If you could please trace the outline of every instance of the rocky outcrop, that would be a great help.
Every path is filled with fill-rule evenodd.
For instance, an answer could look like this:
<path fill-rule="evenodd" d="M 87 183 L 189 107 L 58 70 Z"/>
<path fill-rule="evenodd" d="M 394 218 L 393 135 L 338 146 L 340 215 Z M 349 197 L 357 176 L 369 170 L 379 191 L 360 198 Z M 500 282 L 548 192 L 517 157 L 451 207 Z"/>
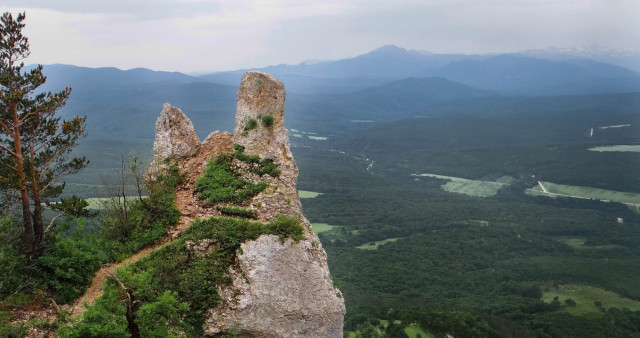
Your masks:
<path fill-rule="evenodd" d="M 154 149 L 155 160 L 162 164 L 168 158 L 192 178 L 202 172 L 205 162 L 217 152 L 231 152 L 231 143 L 243 146 L 245 154 L 274 160 L 281 172 L 278 177 L 264 176 L 260 178 L 250 173 L 244 179 L 268 181 L 269 188 L 256 196 L 246 204 L 257 213 L 259 221 L 268 222 L 279 213 L 299 218 L 305 228 L 304 239 L 296 243 L 290 239 L 282 243 L 277 236 L 264 235 L 253 241 L 245 242 L 234 266 L 230 268 L 233 285 L 217 290 L 223 301 L 218 307 L 209 310 L 204 329 L 206 334 L 213 336 L 233 330 L 241 336 L 270 337 L 342 337 L 342 328 L 345 309 L 342 294 L 335 288 L 330 278 L 325 252 L 307 219 L 303 216 L 301 204 L 296 189 L 298 170 L 290 150 L 287 132 L 283 125 L 285 93 L 283 84 L 268 74 L 257 72 L 250 72 L 244 75 L 239 89 L 235 129 L 233 136 L 225 133 L 212 133 L 202 144 L 191 142 L 190 132 L 192 125 L 175 112 L 179 110 L 166 104 L 156 126 L 156 145 L 160 149 Z M 157 140 L 160 134 L 169 140 Z M 239 160 L 236 166 L 244 165 Z M 171 128 L 184 128 L 177 131 Z"/>
<path fill-rule="evenodd" d="M 154 143 L 154 156 L 152 165 L 149 170 L 150 177 L 154 177 L 162 167 L 166 169 L 170 160 L 179 161 L 195 155 L 200 145 L 200 142 L 196 134 L 193 124 L 184 114 L 181 110 L 165 102 L 162 111 L 156 123 L 156 137 Z"/>

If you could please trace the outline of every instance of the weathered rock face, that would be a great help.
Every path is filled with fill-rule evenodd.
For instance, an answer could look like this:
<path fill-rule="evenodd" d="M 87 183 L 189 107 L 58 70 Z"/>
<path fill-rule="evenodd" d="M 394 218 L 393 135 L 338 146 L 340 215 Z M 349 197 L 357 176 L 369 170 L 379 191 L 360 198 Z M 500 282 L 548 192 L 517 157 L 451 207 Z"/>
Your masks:
<path fill-rule="evenodd" d="M 233 138 L 234 144 L 245 146 L 245 153 L 271 159 L 278 163 L 281 174 L 277 182 L 269 182 L 271 186 L 278 185 L 277 191 L 272 194 L 262 194 L 253 199 L 254 206 L 265 210 L 261 214 L 261 219 L 267 221 L 278 213 L 294 216 L 302 216 L 302 209 L 295 185 L 297 180 L 298 169 L 291 153 L 287 131 L 284 127 L 284 110 L 285 94 L 284 85 L 269 74 L 258 72 L 248 72 L 243 77 L 237 96 L 237 104 L 236 121 Z M 252 120 L 257 122 L 255 128 L 247 128 Z M 272 119 L 272 125 L 264 123 Z"/>
<path fill-rule="evenodd" d="M 235 327 L 241 335 L 272 337 L 342 337 L 343 318 L 345 310 L 343 298 L 339 290 L 335 289 L 329 275 L 326 254 L 317 237 L 311 230 L 311 225 L 302 214 L 302 209 L 295 185 L 297 180 L 298 170 L 290 150 L 287 132 L 283 125 L 285 92 L 283 84 L 268 74 L 257 72 L 249 72 L 244 75 L 238 94 L 236 121 L 233 142 L 245 147 L 245 153 L 273 159 L 279 166 L 281 173 L 279 177 L 268 179 L 270 186 L 278 186 L 274 192 L 258 194 L 250 204 L 259 211 L 258 219 L 268 221 L 278 213 L 301 218 L 305 229 L 305 239 L 295 243 L 289 240 L 282 244 L 276 236 L 264 235 L 256 240 L 242 244 L 243 253 L 238 256 L 238 266 L 241 271 L 232 270 L 233 286 L 219 291 L 225 304 L 209 311 L 205 332 L 212 335 Z M 252 128 L 251 118 L 258 124 Z"/>
<path fill-rule="evenodd" d="M 238 255 L 236 264 L 230 269 L 233 285 L 218 290 L 223 300 L 220 306 L 209 310 L 204 329 L 207 335 L 216 335 L 233 329 L 241 336 L 272 337 L 342 337 L 345 308 L 342 294 L 334 287 L 329 275 L 326 254 L 307 219 L 303 216 L 301 204 L 295 186 L 297 180 L 298 170 L 290 150 L 287 132 L 283 125 L 285 92 L 283 84 L 268 74 L 257 72 L 250 72 L 244 75 L 239 91 L 234 136 L 224 133 L 212 133 L 201 145 L 197 139 L 191 123 L 178 109 L 166 104 L 156 126 L 157 132 L 154 147 L 154 161 L 158 171 L 168 157 L 186 173 L 188 185 L 192 187 L 194 179 L 202 172 L 205 162 L 217 152 L 230 152 L 232 143 L 244 146 L 246 154 L 272 159 L 281 171 L 280 177 L 251 177 L 251 173 L 244 179 L 260 179 L 268 182 L 269 188 L 256 196 L 247 204 L 257 212 L 257 219 L 268 223 L 277 213 L 300 218 L 305 229 L 304 239 L 298 242 L 290 240 L 281 243 L 277 236 L 263 235 L 256 240 L 242 243 L 242 254 Z"/>
<path fill-rule="evenodd" d="M 162 111 L 156 123 L 156 137 L 154 143 L 154 157 L 152 166 L 149 171 L 151 173 L 157 173 L 159 169 L 166 165 L 168 159 L 172 159 L 176 161 L 190 157 L 196 154 L 200 143 L 192 123 L 184 114 L 180 109 L 172 106 L 168 103 L 164 103 Z"/>

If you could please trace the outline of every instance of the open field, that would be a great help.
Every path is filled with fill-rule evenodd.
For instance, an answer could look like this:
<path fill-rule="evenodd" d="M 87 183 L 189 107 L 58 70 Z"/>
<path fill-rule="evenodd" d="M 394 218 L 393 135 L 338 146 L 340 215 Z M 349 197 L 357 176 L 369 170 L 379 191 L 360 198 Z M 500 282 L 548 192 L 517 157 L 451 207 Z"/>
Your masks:
<path fill-rule="evenodd" d="M 507 184 L 508 179 L 504 178 L 501 178 L 502 182 L 483 181 L 477 180 L 472 180 L 456 177 L 432 174 L 420 174 L 419 176 L 436 178 L 449 180 L 447 184 L 442 185 L 442 189 L 448 192 L 463 194 L 470 196 L 483 197 L 487 197 L 494 196 L 500 188 Z"/>
<path fill-rule="evenodd" d="M 291 133 L 291 136 L 301 138 L 306 138 L 312 140 L 328 140 L 328 137 L 320 136 L 316 134 L 318 133 L 312 132 L 307 132 L 295 129 L 290 129 Z"/>
<path fill-rule="evenodd" d="M 298 190 L 298 194 L 300 198 L 314 198 L 322 194 L 323 193 L 314 192 L 312 191 Z"/>
<path fill-rule="evenodd" d="M 313 222 L 312 227 L 313 232 L 317 234 L 320 233 L 329 231 L 338 226 L 333 225 L 330 225 L 326 223 L 314 223 Z"/>
<path fill-rule="evenodd" d="M 84 200 L 88 202 L 88 209 L 92 209 L 97 210 L 102 208 L 104 203 L 112 199 L 111 198 L 87 198 Z M 137 194 L 136 196 L 131 195 L 133 196 L 127 196 L 127 199 L 129 199 L 133 200 L 138 198 Z M 147 196 L 143 196 L 143 199 L 148 197 Z"/>
<path fill-rule="evenodd" d="M 614 145 L 612 146 L 603 146 L 591 148 L 587 149 L 591 151 L 602 152 L 640 152 L 640 145 Z"/>
<path fill-rule="evenodd" d="M 583 315 L 589 313 L 600 313 L 601 311 L 593 302 L 600 302 L 605 310 L 614 307 L 621 309 L 626 308 L 635 311 L 640 310 L 640 302 L 622 297 L 616 293 L 592 286 L 580 284 L 568 284 L 559 286 L 543 293 L 542 300 L 548 303 L 552 301 L 557 296 L 559 301 L 563 304 L 563 310 L 575 315 Z M 564 301 L 569 298 L 576 302 L 576 306 L 567 306 Z"/>
<path fill-rule="evenodd" d="M 628 127 L 632 125 L 630 124 L 623 124 L 619 125 L 603 126 L 599 127 L 599 129 L 604 129 L 617 128 Z"/>
<path fill-rule="evenodd" d="M 538 185 L 526 190 L 526 193 L 530 195 L 538 195 L 554 197 L 559 196 L 592 199 L 604 201 L 610 201 L 629 204 L 637 206 L 640 205 L 640 194 L 601 189 L 589 187 L 557 184 L 550 182 L 541 182 L 548 192 L 546 194 L 539 185 Z"/>
<path fill-rule="evenodd" d="M 560 236 L 558 240 L 574 249 L 582 250 L 599 249 L 610 249 L 621 248 L 621 246 L 612 244 L 592 246 L 585 245 L 586 237 L 574 236 Z"/>
<path fill-rule="evenodd" d="M 434 337 L 431 333 L 424 331 L 420 326 L 416 324 L 411 324 L 413 325 L 408 326 L 404 329 L 405 335 L 406 333 L 409 338 L 414 338 L 418 337 L 418 335 L 423 338 L 430 338 Z"/>
<path fill-rule="evenodd" d="M 358 246 L 357 248 L 359 249 L 366 250 L 374 250 L 378 249 L 378 246 L 381 245 L 391 242 L 394 242 L 401 238 L 390 238 L 380 241 L 373 242 Z"/>

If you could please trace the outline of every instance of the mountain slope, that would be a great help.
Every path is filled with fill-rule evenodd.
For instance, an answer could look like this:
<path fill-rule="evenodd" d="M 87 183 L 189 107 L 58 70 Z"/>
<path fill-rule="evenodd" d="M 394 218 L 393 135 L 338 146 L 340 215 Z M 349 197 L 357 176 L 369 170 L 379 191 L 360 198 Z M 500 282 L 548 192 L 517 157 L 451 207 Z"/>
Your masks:
<path fill-rule="evenodd" d="M 627 69 L 588 60 L 554 61 L 541 59 L 512 54 L 505 54 L 492 57 L 482 60 L 465 60 L 451 63 L 438 69 L 425 71 L 421 75 L 428 76 L 440 76 L 458 82 L 479 88 L 531 95 L 559 95 L 589 93 L 608 93 L 636 91 L 640 90 L 640 74 Z"/>

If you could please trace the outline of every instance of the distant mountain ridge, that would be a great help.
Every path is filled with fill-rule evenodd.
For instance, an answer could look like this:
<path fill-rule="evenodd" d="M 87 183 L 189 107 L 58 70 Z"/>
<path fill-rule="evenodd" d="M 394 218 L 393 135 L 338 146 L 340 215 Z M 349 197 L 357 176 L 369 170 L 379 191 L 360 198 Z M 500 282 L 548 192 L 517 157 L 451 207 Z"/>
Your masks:
<path fill-rule="evenodd" d="M 378 123 L 420 116 L 470 113 L 475 114 L 521 109 L 528 102 L 539 103 L 547 109 L 590 100 L 588 95 L 615 94 L 598 97 L 596 101 L 604 98 L 610 106 L 618 94 L 640 92 L 640 74 L 629 69 L 592 60 L 576 58 L 546 59 L 516 54 L 484 55 L 434 54 L 407 50 L 394 46 L 385 46 L 368 53 L 349 59 L 308 64 L 271 66 L 259 70 L 271 73 L 285 84 L 287 95 L 287 127 L 334 135 L 342 135 L 372 127 L 372 123 L 357 123 L 352 121 L 374 121 Z M 201 139 L 210 130 L 231 131 L 233 125 L 227 117 L 234 113 L 237 87 L 244 70 L 195 76 L 174 72 L 160 72 L 143 69 L 89 68 L 56 64 L 43 67 L 49 81 L 41 88 L 47 91 L 73 87 L 71 98 L 61 112 L 63 117 L 86 115 L 88 136 L 79 148 L 87 157 L 97 150 L 103 157 L 92 159 L 92 170 L 103 170 L 120 161 L 120 156 L 132 149 L 146 149 L 153 138 L 153 123 L 165 102 L 178 105 L 190 116 Z M 579 95 L 574 99 L 562 99 L 568 95 Z"/>

